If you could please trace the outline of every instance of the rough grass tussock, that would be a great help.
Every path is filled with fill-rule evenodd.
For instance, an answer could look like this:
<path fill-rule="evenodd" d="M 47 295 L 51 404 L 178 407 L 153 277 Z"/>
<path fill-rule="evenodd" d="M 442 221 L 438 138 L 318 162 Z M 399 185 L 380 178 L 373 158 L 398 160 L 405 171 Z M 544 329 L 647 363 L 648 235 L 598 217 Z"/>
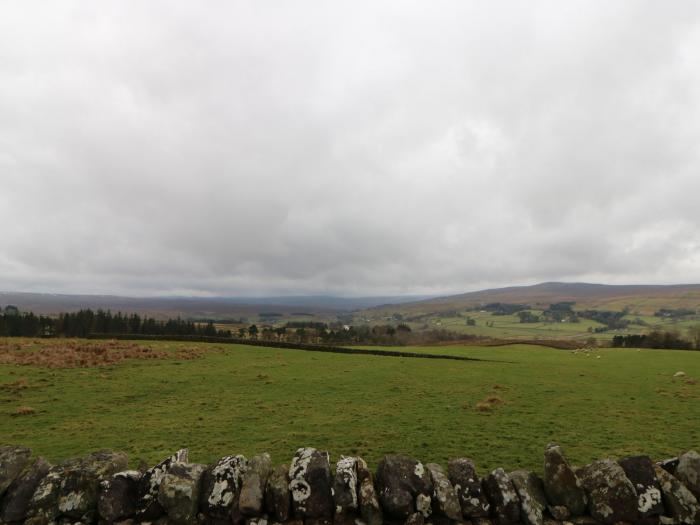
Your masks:
<path fill-rule="evenodd" d="M 154 348 L 130 342 L 113 341 L 95 342 L 69 340 L 47 343 L 35 348 L 35 343 L 0 343 L 0 364 L 28 366 L 35 366 L 47 368 L 87 368 L 113 365 L 126 360 L 139 359 L 166 359 L 191 360 L 203 356 L 203 350 L 196 348 L 178 348 L 171 351 Z M 3 385 L 3 388 L 9 388 L 20 389 L 22 385 Z"/>

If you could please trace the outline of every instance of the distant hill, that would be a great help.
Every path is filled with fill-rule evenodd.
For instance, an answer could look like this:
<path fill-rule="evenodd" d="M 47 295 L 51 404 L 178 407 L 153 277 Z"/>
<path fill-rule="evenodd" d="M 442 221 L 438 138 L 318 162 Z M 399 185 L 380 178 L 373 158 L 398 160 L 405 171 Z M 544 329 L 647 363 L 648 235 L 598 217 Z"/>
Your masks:
<path fill-rule="evenodd" d="M 21 310 L 50 315 L 87 308 L 146 314 L 159 318 L 177 317 L 201 319 L 211 318 L 218 319 L 249 317 L 271 312 L 292 316 L 296 313 L 305 313 L 321 319 L 334 319 L 339 315 L 360 311 L 374 318 L 395 313 L 414 315 L 468 309 L 496 302 L 528 304 L 536 308 L 563 301 L 574 301 L 576 309 L 585 308 L 620 311 L 627 307 L 633 312 L 652 314 L 660 308 L 687 308 L 700 310 L 700 284 L 678 285 L 605 285 L 601 284 L 548 282 L 530 286 L 518 286 L 484 290 L 442 297 L 430 298 L 423 296 L 390 296 L 353 298 L 330 296 L 245 297 L 153 297 L 141 298 L 106 295 L 76 295 L 0 292 L 0 307 L 16 304 Z"/>
<path fill-rule="evenodd" d="M 427 296 L 397 296 L 363 297 L 352 298 L 328 296 L 257 297 L 152 297 L 142 298 L 105 295 L 82 295 L 0 292 L 0 307 L 15 305 L 21 310 L 50 315 L 62 312 L 71 312 L 86 308 L 145 314 L 159 318 L 164 318 L 180 316 L 184 318 L 234 318 L 254 316 L 266 312 L 277 312 L 289 315 L 299 312 L 306 313 L 321 317 L 334 317 L 340 313 L 376 306 L 425 299 Z"/>
<path fill-rule="evenodd" d="M 660 308 L 683 308 L 700 309 L 700 284 L 676 285 L 612 285 L 581 283 L 548 282 L 530 286 L 518 286 L 484 290 L 408 303 L 387 307 L 376 307 L 369 310 L 375 314 L 388 312 L 405 313 L 437 313 L 449 310 L 471 308 L 497 302 L 508 303 L 528 304 L 534 307 L 545 307 L 553 303 L 568 301 L 576 302 L 576 309 L 585 308 L 619 311 L 628 308 L 641 314 L 652 314 Z"/>

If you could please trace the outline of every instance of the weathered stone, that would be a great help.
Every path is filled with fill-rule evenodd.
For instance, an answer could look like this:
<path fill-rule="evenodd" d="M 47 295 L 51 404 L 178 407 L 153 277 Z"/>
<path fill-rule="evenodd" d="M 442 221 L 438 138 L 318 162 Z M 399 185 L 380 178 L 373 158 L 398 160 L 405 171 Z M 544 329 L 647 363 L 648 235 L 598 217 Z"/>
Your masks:
<path fill-rule="evenodd" d="M 21 446 L 10 446 L 0 446 L 0 497 L 4 494 L 10 485 L 23 471 L 30 461 L 31 451 L 29 448 Z"/>
<path fill-rule="evenodd" d="M 416 510 L 421 513 L 425 517 L 429 517 L 432 513 L 432 499 L 431 495 L 423 494 L 421 493 L 416 496 L 416 503 L 415 501 Z"/>
<path fill-rule="evenodd" d="M 634 525 L 660 525 L 661 520 L 661 516 L 655 515 L 653 516 L 641 517 L 636 521 Z"/>
<path fill-rule="evenodd" d="M 600 525 L 600 522 L 589 516 L 578 516 L 570 519 L 572 521 L 565 521 L 563 525 Z M 625 525 L 623 522 L 617 525 Z M 635 525 L 640 525 L 636 523 L 635 523 Z"/>
<path fill-rule="evenodd" d="M 93 523 L 93 518 L 87 519 L 89 518 L 78 520 L 80 521 L 75 521 L 74 518 L 71 518 L 63 516 L 57 520 L 57 525 L 85 525 Z"/>
<path fill-rule="evenodd" d="M 419 512 L 415 512 L 407 517 L 406 522 L 405 520 L 405 525 L 424 525 L 425 521 L 425 518 L 423 514 Z"/>
<path fill-rule="evenodd" d="M 543 525 L 544 513 L 547 505 L 542 481 L 538 476 L 533 473 L 522 470 L 518 470 L 508 474 L 520 500 L 520 511 L 521 521 L 527 525 Z"/>
<path fill-rule="evenodd" d="M 335 514 L 333 520 L 333 525 L 358 525 L 358 523 L 364 523 L 356 512 L 346 512 L 339 514 Z"/>
<path fill-rule="evenodd" d="M 431 476 L 433 487 L 432 503 L 434 512 L 439 515 L 445 516 L 453 520 L 461 520 L 462 514 L 459 499 L 452 484 L 441 466 L 434 463 L 428 463 L 426 467 Z"/>
<path fill-rule="evenodd" d="M 577 474 L 587 494 L 589 513 L 594 519 L 607 524 L 613 524 L 619 522 L 633 522 L 638 518 L 637 505 L 637 496 L 634 487 L 619 464 L 609 459 L 604 459 L 592 463 L 578 470 Z"/>
<path fill-rule="evenodd" d="M 679 461 L 679 457 L 669 458 L 670 459 L 663 460 L 657 463 L 656 464 L 671 474 L 675 476 L 675 471 L 678 465 Z"/>
<path fill-rule="evenodd" d="M 289 480 L 288 475 L 289 469 L 289 465 L 280 465 L 271 473 L 269 477 L 265 494 L 265 506 L 271 519 L 280 522 L 287 521 L 291 513 L 291 499 L 289 491 Z"/>
<path fill-rule="evenodd" d="M 248 463 L 246 471 L 243 476 L 239 501 L 239 507 L 242 514 L 246 516 L 261 516 L 264 512 L 264 501 L 265 491 L 272 466 L 270 455 L 266 453 L 252 457 Z"/>
<path fill-rule="evenodd" d="M 484 478 L 482 482 L 483 489 L 486 496 L 491 505 L 492 512 L 495 522 L 499 525 L 508 525 L 518 523 L 520 516 L 520 504 L 518 496 L 512 483 L 509 477 L 502 468 L 497 468 Z"/>
<path fill-rule="evenodd" d="M 426 525 L 471 525 L 471 521 L 463 521 L 460 517 L 460 520 L 453 520 L 445 516 L 433 514 L 425 520 Z"/>
<path fill-rule="evenodd" d="M 562 505 L 548 506 L 547 505 L 547 509 L 552 517 L 556 520 L 563 521 L 567 520 L 571 518 L 571 514 L 568 507 Z"/>
<path fill-rule="evenodd" d="M 8 487 L 0 503 L 0 521 L 5 522 L 16 522 L 23 521 L 26 517 L 29 503 L 41 480 L 46 476 L 52 466 L 42 458 L 40 457 L 25 467 L 23 470 Z"/>
<path fill-rule="evenodd" d="M 140 521 L 152 521 L 163 515 L 165 511 L 158 500 L 159 487 L 165 475 L 172 465 L 179 463 L 187 463 L 188 459 L 188 449 L 181 449 L 174 454 L 157 465 L 147 470 L 143 475 L 139 481 L 138 490 L 138 499 L 136 518 Z"/>
<path fill-rule="evenodd" d="M 654 466 L 651 460 L 648 456 L 632 456 L 623 459 L 618 462 L 623 469 L 627 477 L 632 483 L 635 489 L 637 496 L 637 508 L 640 518 L 645 518 L 650 516 L 661 515 L 664 510 L 662 501 L 661 490 L 654 470 Z"/>
<path fill-rule="evenodd" d="M 555 519 L 546 517 L 544 519 L 544 525 L 564 525 L 563 521 Z M 571 524 L 567 521 L 567 525 Z"/>
<path fill-rule="evenodd" d="M 367 466 L 366 462 L 361 458 L 357 458 L 356 466 L 359 485 L 358 494 L 358 499 L 359 511 L 363 521 L 367 525 L 382 525 L 383 521 L 383 514 L 375 489 L 372 475 Z"/>
<path fill-rule="evenodd" d="M 205 517 L 212 522 L 219 520 L 230 523 L 232 521 L 237 522 L 241 520 L 238 504 L 243 475 L 247 467 L 247 459 L 241 455 L 223 457 L 219 461 L 204 472 L 201 479 L 200 498 L 200 508 Z"/>
<path fill-rule="evenodd" d="M 359 515 L 355 512 L 344 512 L 340 514 L 335 514 L 333 517 L 333 525 L 357 525 L 357 521 L 362 521 Z"/>
<path fill-rule="evenodd" d="M 46 475 L 42 478 L 30 500 L 28 505 L 26 514 L 27 518 L 25 522 L 28 525 L 45 525 L 56 520 L 59 515 L 58 505 L 58 501 L 60 493 L 63 468 L 59 465 L 50 468 Z"/>
<path fill-rule="evenodd" d="M 90 521 L 96 516 L 100 481 L 122 470 L 126 469 L 128 461 L 125 454 L 108 451 L 100 451 L 67 463 L 62 464 L 63 470 L 60 493 L 58 501 L 58 509 L 60 514 L 70 518 Z"/>
<path fill-rule="evenodd" d="M 221 523 L 222 525 L 231 523 L 234 525 L 239 525 L 245 523 L 247 517 L 243 515 L 240 510 L 238 500 L 236 500 L 231 509 L 231 513 L 229 517 L 224 520 L 220 519 L 215 520 L 215 524 Z"/>
<path fill-rule="evenodd" d="M 334 477 L 332 491 L 335 507 L 335 513 L 338 514 L 353 512 L 358 509 L 358 498 L 357 489 L 358 485 L 357 470 L 357 458 L 353 457 L 341 457 L 336 466 L 336 473 Z"/>
<path fill-rule="evenodd" d="M 79 519 L 91 522 L 95 519 L 99 481 L 104 476 L 108 476 L 116 470 L 126 467 L 126 457 L 122 454 L 107 452 L 98 452 L 82 458 L 69 459 L 50 469 L 46 475 L 37 486 L 27 508 L 27 518 L 26 522 L 30 525 L 41 525 L 55 521 L 62 514 L 74 521 Z"/>
<path fill-rule="evenodd" d="M 333 507 L 331 492 L 331 485 L 332 481 L 328 454 L 312 448 L 299 448 L 296 453 L 290 466 L 289 476 L 294 514 L 296 518 L 313 518 L 332 517 Z"/>
<path fill-rule="evenodd" d="M 101 481 L 97 507 L 99 516 L 104 520 L 112 522 L 133 518 L 136 513 L 136 509 L 138 494 L 138 487 L 139 481 L 142 475 L 139 471 L 130 470 L 116 473 L 109 478 Z"/>
<path fill-rule="evenodd" d="M 427 470 L 421 462 L 407 456 L 399 455 L 388 455 L 383 458 L 378 465 L 375 481 L 380 503 L 385 512 L 391 517 L 404 519 L 415 512 L 420 512 L 425 516 L 429 515 L 431 510 L 431 495 L 433 491 L 432 481 Z"/>
<path fill-rule="evenodd" d="M 660 484 L 666 514 L 678 523 L 689 525 L 700 525 L 700 506 L 697 500 L 690 490 L 686 487 L 675 477 L 656 464 L 655 469 L 657 478 Z"/>
<path fill-rule="evenodd" d="M 675 474 L 676 478 L 684 484 L 700 502 L 700 454 L 694 451 L 689 451 L 679 456 L 679 460 Z"/>
<path fill-rule="evenodd" d="M 170 524 L 189 524 L 193 522 L 197 514 L 200 494 L 200 479 L 206 469 L 205 465 L 185 463 L 172 463 L 164 475 L 159 486 L 157 498 L 159 503 L 166 513 Z"/>
<path fill-rule="evenodd" d="M 269 521 L 267 516 L 265 515 L 266 516 L 261 516 L 249 518 L 245 520 L 245 525 L 268 525 Z"/>
<path fill-rule="evenodd" d="M 560 446 L 550 443 L 545 450 L 544 473 L 543 483 L 546 496 L 549 503 L 554 506 L 566 506 L 573 516 L 585 513 L 587 503 L 585 492 L 579 480 L 563 453 Z"/>
<path fill-rule="evenodd" d="M 460 502 L 463 516 L 468 518 L 487 517 L 490 511 L 490 505 L 484 495 L 481 486 L 481 481 L 476 472 L 475 466 L 472 460 L 467 458 L 460 458 L 449 461 L 448 466 L 448 474 Z"/>
<path fill-rule="evenodd" d="M 364 459 L 360 457 L 356 457 L 356 471 L 359 485 L 365 478 L 372 478 L 372 474 L 368 467 L 367 463 Z"/>
<path fill-rule="evenodd" d="M 333 525 L 333 520 L 328 518 L 309 518 L 311 519 L 304 520 L 304 524 L 307 525 Z"/>

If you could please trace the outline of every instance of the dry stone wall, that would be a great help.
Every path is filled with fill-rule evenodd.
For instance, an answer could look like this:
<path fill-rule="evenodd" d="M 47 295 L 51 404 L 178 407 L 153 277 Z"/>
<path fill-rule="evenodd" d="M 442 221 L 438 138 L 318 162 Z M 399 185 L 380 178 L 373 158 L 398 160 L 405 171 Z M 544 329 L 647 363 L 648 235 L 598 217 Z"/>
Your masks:
<path fill-rule="evenodd" d="M 544 451 L 543 478 L 530 471 L 496 469 L 480 478 L 471 458 L 452 459 L 446 468 L 402 455 L 386 455 L 372 472 L 361 457 L 340 457 L 333 466 L 328 453 L 311 448 L 300 448 L 288 464 L 274 466 L 268 453 L 249 458 L 239 455 L 225 456 L 211 466 L 190 462 L 186 448 L 150 468 L 127 470 L 127 456 L 118 452 L 102 451 L 52 465 L 23 446 L 0 446 L 0 523 L 38 525 L 151 523 L 155 524 L 334 525 L 518 525 L 623 525 L 700 525 L 700 455 L 691 450 L 672 459 L 654 463 L 648 456 L 633 456 L 616 461 L 606 458 L 577 469 L 571 466 L 560 447 L 551 443 Z"/>

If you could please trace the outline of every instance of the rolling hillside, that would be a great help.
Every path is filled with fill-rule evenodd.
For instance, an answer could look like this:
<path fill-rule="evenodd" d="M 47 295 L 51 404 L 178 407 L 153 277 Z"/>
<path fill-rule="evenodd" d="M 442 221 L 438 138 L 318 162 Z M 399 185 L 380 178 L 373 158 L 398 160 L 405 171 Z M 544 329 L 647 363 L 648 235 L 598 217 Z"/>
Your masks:
<path fill-rule="evenodd" d="M 551 282 L 528 286 L 510 287 L 478 291 L 397 305 L 376 307 L 366 310 L 367 315 L 374 317 L 394 313 L 414 315 L 418 314 L 435 313 L 473 308 L 495 302 L 527 304 L 535 308 L 545 308 L 550 304 L 565 301 L 575 301 L 575 309 L 594 309 L 620 311 L 626 308 L 641 315 L 651 315 L 660 308 L 683 308 L 700 309 L 700 284 L 678 285 L 611 285 L 580 283 L 566 283 Z"/>

